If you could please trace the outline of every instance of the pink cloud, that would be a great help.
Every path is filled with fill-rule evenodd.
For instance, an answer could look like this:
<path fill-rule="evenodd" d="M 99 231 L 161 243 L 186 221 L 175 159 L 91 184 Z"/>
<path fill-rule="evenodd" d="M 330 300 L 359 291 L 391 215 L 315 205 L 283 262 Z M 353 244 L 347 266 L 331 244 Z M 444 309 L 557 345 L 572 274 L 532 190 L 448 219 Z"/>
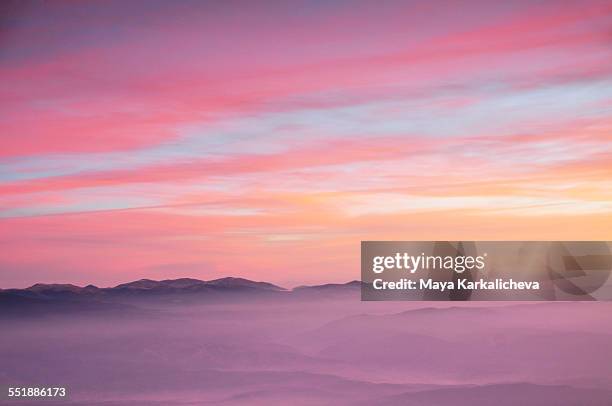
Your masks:
<path fill-rule="evenodd" d="M 182 2 L 164 10 L 127 4 L 108 6 L 81 3 L 77 20 L 63 4 L 35 6 L 4 29 L 0 99 L 0 177 L 0 214 L 1 270 L 16 270 L 3 282 L 80 275 L 83 282 L 116 283 L 183 263 L 194 274 L 173 276 L 215 277 L 231 274 L 280 282 L 302 279 L 310 282 L 355 279 L 360 239 L 610 239 L 611 221 L 591 206 L 605 212 L 612 167 L 609 103 L 602 103 L 610 77 L 609 25 L 612 9 L 607 2 L 502 5 L 489 1 L 463 5 L 371 6 L 345 8 L 329 5 L 297 11 L 285 5 L 185 9 Z M 116 168 L 81 171 L 80 161 L 103 159 L 93 152 L 118 153 Z M 532 206 L 562 205 L 563 211 L 527 217 Z M 525 102 L 535 117 L 503 121 Z M 212 125 L 239 123 L 241 134 L 227 135 Z M 577 95 L 583 102 L 548 110 L 547 105 Z M 134 154 L 155 155 L 155 159 L 119 166 Z M 381 133 L 359 132 L 361 123 L 381 123 Z M 436 131 L 403 129 L 421 118 Z M 14 180 L 13 167 L 37 175 L 36 179 Z M 328 122 L 323 134 L 301 122 Z M 62 156 L 62 176 L 47 162 Z M 496 133 L 486 126 L 499 120 L 507 130 Z M 207 150 L 208 141 L 226 146 L 222 153 Z M 280 113 L 294 113 L 296 122 L 279 120 Z M 261 144 L 252 128 L 265 131 L 270 128 Z M 201 135 L 186 134 L 185 128 L 205 128 Z M 537 91 L 553 89 L 546 99 Z M 99 205 L 104 198 L 117 205 Z M 418 204 L 431 201 L 431 210 Z M 488 122 L 475 120 L 486 114 Z M 191 152 L 192 142 L 201 148 Z"/>

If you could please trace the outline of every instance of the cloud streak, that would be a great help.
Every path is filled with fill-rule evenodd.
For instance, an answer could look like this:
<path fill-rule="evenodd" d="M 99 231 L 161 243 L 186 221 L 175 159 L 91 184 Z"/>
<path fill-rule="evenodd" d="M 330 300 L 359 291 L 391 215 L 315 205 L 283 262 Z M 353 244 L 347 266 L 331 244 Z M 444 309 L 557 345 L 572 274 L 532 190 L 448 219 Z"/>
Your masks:
<path fill-rule="evenodd" d="M 612 63 L 609 32 L 612 10 L 607 2 L 515 2 L 511 5 L 474 1 L 461 5 L 430 5 L 390 2 L 383 7 L 297 2 L 290 4 L 222 4 L 157 2 L 139 3 L 24 4 L 8 7 L 0 45 L 0 102 L 0 226 L 5 252 L 0 261 L 2 271 L 23 270 L 0 278 L 0 285 L 23 286 L 45 272 L 50 282 L 83 272 L 88 282 L 129 280 L 170 263 L 207 263 L 200 275 L 168 275 L 210 277 L 234 274 L 284 283 L 288 281 L 319 282 L 354 279 L 358 265 L 356 248 L 360 239 L 497 238 L 609 239 L 612 163 Z M 39 266 L 49 271 L 30 271 Z"/>

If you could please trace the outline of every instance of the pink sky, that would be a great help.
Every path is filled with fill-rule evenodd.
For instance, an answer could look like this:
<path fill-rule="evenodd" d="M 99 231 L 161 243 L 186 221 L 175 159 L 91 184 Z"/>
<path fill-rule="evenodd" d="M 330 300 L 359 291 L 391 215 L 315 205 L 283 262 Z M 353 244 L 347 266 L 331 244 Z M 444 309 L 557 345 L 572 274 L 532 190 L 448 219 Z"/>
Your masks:
<path fill-rule="evenodd" d="M 412 3 L 408 2 L 140 2 L 14 2 L 3 6 L 0 45 L 0 287 L 23 287 L 38 282 L 64 282 L 105 286 L 145 277 L 153 278 L 241 276 L 285 285 L 348 281 L 359 277 L 360 240 L 612 239 L 612 7 L 608 1 Z"/>

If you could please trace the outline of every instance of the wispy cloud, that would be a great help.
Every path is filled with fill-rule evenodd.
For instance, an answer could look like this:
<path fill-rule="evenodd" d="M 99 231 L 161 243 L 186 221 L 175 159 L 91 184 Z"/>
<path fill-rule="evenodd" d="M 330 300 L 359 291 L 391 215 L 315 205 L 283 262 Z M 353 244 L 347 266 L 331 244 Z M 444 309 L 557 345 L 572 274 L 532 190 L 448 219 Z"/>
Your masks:
<path fill-rule="evenodd" d="M 42 263 L 51 275 L 72 274 L 86 263 L 92 280 L 118 281 L 165 264 L 208 264 L 216 274 L 239 274 L 281 282 L 309 275 L 309 281 L 355 278 L 358 242 L 362 239 L 543 238 L 610 239 L 612 159 L 612 51 L 609 32 L 612 10 L 608 2 L 516 2 L 509 4 L 474 1 L 459 5 L 388 3 L 384 6 L 301 3 L 292 5 L 180 3 L 125 3 L 37 4 L 11 7 L 0 45 L 0 102 L 0 240 L 5 248 L 0 269 L 32 269 Z M 26 271 L 19 275 L 3 276 L 0 283 L 31 283 Z"/>

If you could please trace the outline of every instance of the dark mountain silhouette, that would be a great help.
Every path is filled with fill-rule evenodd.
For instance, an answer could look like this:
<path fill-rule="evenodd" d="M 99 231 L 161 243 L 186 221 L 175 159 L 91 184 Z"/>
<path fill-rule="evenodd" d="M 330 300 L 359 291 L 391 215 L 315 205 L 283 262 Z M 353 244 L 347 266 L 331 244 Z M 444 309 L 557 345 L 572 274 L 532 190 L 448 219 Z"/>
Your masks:
<path fill-rule="evenodd" d="M 49 292 L 72 292 L 76 293 L 81 291 L 83 288 L 70 284 L 43 284 L 39 283 L 27 288 L 29 291 L 42 293 Z"/>
<path fill-rule="evenodd" d="M 212 301 L 264 299 L 271 298 L 280 299 L 303 298 L 312 296 L 333 298 L 338 295 L 358 293 L 361 282 L 355 281 L 344 284 L 331 284 L 311 286 L 303 286 L 289 290 L 271 283 L 236 277 L 225 277 L 207 281 L 191 278 L 185 278 L 161 280 L 143 279 L 125 283 L 112 287 L 102 288 L 91 285 L 81 287 L 71 284 L 47 284 L 39 283 L 24 289 L 0 289 L 0 307 L 5 310 L 4 314 L 18 314 L 22 311 L 52 313 L 56 310 L 67 311 L 73 307 L 80 312 L 89 309 L 102 310 L 106 308 L 117 310 L 109 304 L 123 304 L 134 305 L 141 301 L 163 301 L 171 303 L 181 303 L 199 301 Z"/>
<path fill-rule="evenodd" d="M 101 288 L 91 285 L 81 287 L 71 284 L 47 284 L 39 283 L 24 289 L 0 289 L 0 294 L 9 293 L 24 297 L 43 297 L 66 296 L 101 295 L 110 293 L 133 292 L 148 292 L 152 293 L 173 292 L 220 291 L 256 291 L 301 293 L 306 292 L 332 292 L 355 291 L 360 289 L 362 283 L 356 280 L 343 284 L 329 284 L 305 286 L 300 286 L 290 290 L 268 282 L 257 281 L 236 277 L 226 277 L 207 281 L 190 278 L 169 279 L 158 281 L 150 279 L 142 279 L 117 285 L 113 287 Z"/>
<path fill-rule="evenodd" d="M 331 299 L 348 296 L 360 297 L 362 282 L 357 280 L 342 284 L 334 283 L 319 285 L 303 286 L 299 286 L 293 289 L 292 292 L 293 296 L 297 298 L 310 299 L 316 298 L 317 299 Z"/>
<path fill-rule="evenodd" d="M 255 290 L 278 291 L 285 291 L 286 289 L 270 283 L 264 282 L 258 282 L 242 278 L 232 277 L 227 277 L 208 281 L 189 278 L 172 279 L 159 281 L 144 279 L 119 285 L 113 288 L 108 288 L 111 290 L 123 290 L 127 289 L 136 290 L 142 290 L 175 291 L 179 290 L 192 291 L 212 289 L 231 290 Z"/>
<path fill-rule="evenodd" d="M 342 284 L 334 283 L 320 285 L 300 286 L 293 289 L 294 292 L 301 291 L 325 291 L 346 290 L 361 289 L 362 281 L 354 280 L 347 283 Z"/>

